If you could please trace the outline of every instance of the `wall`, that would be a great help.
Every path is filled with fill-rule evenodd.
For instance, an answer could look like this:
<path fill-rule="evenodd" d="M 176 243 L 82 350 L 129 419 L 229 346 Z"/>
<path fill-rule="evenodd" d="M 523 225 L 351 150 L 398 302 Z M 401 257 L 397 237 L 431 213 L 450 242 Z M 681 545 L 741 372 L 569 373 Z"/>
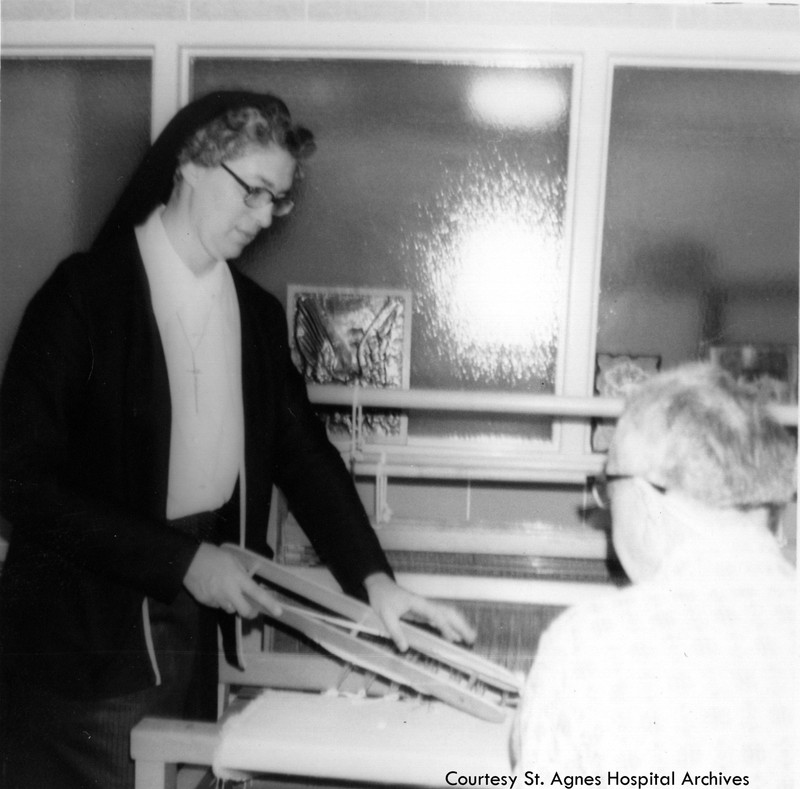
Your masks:
<path fill-rule="evenodd" d="M 638 27 L 646 29 L 719 30 L 797 30 L 800 25 L 796 4 L 759 2 L 719 4 L 701 2 L 663 3 L 643 1 L 623 3 L 522 0 L 4 0 L 2 14 L 4 22 L 37 21 L 79 22 L 110 20 L 153 20 L 167 22 L 250 22 L 353 23 L 373 22 L 392 25 L 417 24 L 452 24 L 564 26 L 585 28 Z"/>

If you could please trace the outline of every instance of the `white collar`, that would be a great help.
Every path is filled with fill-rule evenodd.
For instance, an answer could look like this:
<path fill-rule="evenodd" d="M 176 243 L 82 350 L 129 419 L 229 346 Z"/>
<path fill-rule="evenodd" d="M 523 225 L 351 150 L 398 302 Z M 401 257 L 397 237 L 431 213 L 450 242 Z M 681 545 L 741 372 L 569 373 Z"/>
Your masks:
<path fill-rule="evenodd" d="M 229 269 L 224 261 L 217 261 L 209 271 L 201 276 L 197 277 L 178 255 L 169 239 L 163 224 L 162 215 L 165 207 L 161 205 L 153 211 L 143 224 L 136 227 L 135 232 L 150 286 L 153 309 L 159 323 L 169 318 L 186 306 L 198 304 L 221 294 L 232 281 Z"/>

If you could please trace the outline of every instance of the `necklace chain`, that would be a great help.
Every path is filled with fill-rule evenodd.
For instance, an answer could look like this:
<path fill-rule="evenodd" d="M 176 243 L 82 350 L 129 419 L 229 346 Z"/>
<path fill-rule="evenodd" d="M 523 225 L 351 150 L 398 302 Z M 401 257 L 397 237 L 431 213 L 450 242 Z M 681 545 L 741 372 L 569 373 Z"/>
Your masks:
<path fill-rule="evenodd" d="M 199 415 L 199 376 L 203 371 L 197 366 L 196 357 L 196 353 L 200 345 L 206 334 L 210 322 L 211 310 L 210 308 L 206 315 L 203 326 L 197 341 L 193 344 L 182 319 L 180 313 L 177 313 L 177 319 L 184 337 L 187 343 L 191 357 L 192 367 L 187 371 L 193 376 L 195 411 Z"/>

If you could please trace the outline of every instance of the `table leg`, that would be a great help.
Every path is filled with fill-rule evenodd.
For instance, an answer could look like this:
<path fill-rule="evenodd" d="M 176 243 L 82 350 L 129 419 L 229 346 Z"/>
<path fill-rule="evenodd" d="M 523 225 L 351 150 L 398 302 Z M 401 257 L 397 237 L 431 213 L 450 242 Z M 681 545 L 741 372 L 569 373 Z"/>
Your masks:
<path fill-rule="evenodd" d="M 137 760 L 135 771 L 135 789 L 176 789 L 177 785 L 177 765 L 169 763 Z"/>

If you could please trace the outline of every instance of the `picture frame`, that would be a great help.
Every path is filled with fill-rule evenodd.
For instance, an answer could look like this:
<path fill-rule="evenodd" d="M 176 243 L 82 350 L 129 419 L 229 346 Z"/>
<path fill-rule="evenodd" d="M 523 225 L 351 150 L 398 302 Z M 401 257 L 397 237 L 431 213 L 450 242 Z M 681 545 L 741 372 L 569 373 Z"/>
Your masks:
<path fill-rule="evenodd" d="M 352 287 L 337 287 L 290 284 L 287 289 L 287 313 L 292 361 L 307 383 L 347 386 L 408 389 L 410 381 L 410 356 L 412 300 L 411 290 Z M 377 443 L 404 443 L 407 439 L 407 416 L 398 410 L 365 409 L 361 429 L 364 440 Z M 349 439 L 353 430 L 351 409 L 323 407 L 319 410 L 332 441 Z"/>
<path fill-rule="evenodd" d="M 729 343 L 708 346 L 707 359 L 729 372 L 735 379 L 763 397 L 766 401 L 783 404 L 793 404 L 798 402 L 798 350 L 797 345 L 761 343 Z"/>

